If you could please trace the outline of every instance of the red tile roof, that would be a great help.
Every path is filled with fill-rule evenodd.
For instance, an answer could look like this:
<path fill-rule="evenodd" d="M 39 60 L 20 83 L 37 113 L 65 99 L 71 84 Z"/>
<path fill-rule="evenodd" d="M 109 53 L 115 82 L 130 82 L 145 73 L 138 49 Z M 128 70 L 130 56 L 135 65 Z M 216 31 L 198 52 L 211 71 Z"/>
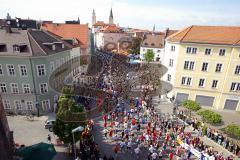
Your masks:
<path fill-rule="evenodd" d="M 176 42 L 191 43 L 203 43 L 210 44 L 229 45 L 240 45 L 240 27 L 228 26 L 191 26 L 189 27 L 184 29 L 172 35 L 168 38 L 168 41 Z"/>
<path fill-rule="evenodd" d="M 105 27 L 101 30 L 101 32 L 106 33 L 122 33 L 123 32 L 120 28 L 115 25 L 109 25 Z"/>
<path fill-rule="evenodd" d="M 88 46 L 88 41 L 89 37 L 88 32 L 89 34 L 88 25 L 86 24 L 66 24 L 46 23 L 42 25 L 41 28 L 42 29 L 46 30 L 65 39 L 70 39 L 74 38 L 78 40 L 79 42 L 79 46 L 82 48 L 87 48 Z"/>
<path fill-rule="evenodd" d="M 103 22 L 105 21 L 98 21 L 92 26 L 105 26 L 108 25 Z"/>

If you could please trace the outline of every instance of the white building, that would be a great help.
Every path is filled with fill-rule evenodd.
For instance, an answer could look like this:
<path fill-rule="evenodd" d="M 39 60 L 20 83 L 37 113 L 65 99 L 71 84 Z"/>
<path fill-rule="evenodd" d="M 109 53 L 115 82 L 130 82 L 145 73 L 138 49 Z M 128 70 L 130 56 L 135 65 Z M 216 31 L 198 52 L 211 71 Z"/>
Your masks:
<path fill-rule="evenodd" d="M 159 61 L 161 62 L 163 58 L 164 54 L 164 41 L 165 35 L 163 34 L 146 34 L 143 39 L 140 49 L 140 59 L 143 60 L 144 60 L 145 54 L 148 50 L 153 50 L 154 54 L 154 61 Z"/>

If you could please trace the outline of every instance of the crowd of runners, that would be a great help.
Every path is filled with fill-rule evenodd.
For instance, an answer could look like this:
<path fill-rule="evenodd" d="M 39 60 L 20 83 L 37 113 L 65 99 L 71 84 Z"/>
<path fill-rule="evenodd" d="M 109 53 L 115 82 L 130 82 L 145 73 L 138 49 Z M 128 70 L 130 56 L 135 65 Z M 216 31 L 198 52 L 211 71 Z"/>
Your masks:
<path fill-rule="evenodd" d="M 152 102 L 152 98 L 145 94 L 137 98 L 129 98 L 129 90 L 130 88 L 127 79 L 126 81 L 127 75 L 130 71 L 137 71 L 138 67 L 137 65 L 133 66 L 127 63 L 126 58 L 119 55 L 114 55 L 111 53 L 98 52 L 98 56 L 103 60 L 103 71 L 100 73 L 98 82 L 96 87 L 112 95 L 118 101 L 117 106 L 111 106 L 111 109 L 116 108 L 109 113 L 103 115 L 103 127 L 102 131 L 105 141 L 110 144 L 114 144 L 110 158 L 105 155 L 100 156 L 105 160 L 122 159 L 129 154 L 132 159 L 147 159 L 151 160 L 162 159 L 180 159 L 185 160 L 193 158 L 196 159 L 192 152 L 192 148 L 196 149 L 200 155 L 199 159 L 204 160 L 207 156 L 208 159 L 223 160 L 229 160 L 233 159 L 231 156 L 227 157 L 223 157 L 223 153 L 214 151 L 213 147 L 207 145 L 199 139 L 203 135 L 194 136 L 191 131 L 185 131 L 186 123 L 178 118 L 175 114 L 165 114 L 156 111 Z M 187 144 L 189 148 L 186 147 Z"/>

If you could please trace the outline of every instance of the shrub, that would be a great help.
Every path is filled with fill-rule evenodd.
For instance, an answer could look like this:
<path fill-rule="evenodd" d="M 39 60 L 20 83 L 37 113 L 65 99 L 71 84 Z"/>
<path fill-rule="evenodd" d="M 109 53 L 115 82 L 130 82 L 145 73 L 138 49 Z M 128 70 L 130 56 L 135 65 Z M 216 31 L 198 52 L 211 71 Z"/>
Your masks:
<path fill-rule="evenodd" d="M 222 122 L 222 116 L 212 111 L 208 110 L 204 110 L 199 112 L 198 111 L 198 116 L 199 114 L 202 118 L 204 122 L 205 121 L 212 124 L 218 124 Z"/>
<path fill-rule="evenodd" d="M 197 111 L 201 109 L 201 108 L 200 104 L 194 101 L 190 100 L 184 100 L 186 101 L 182 102 L 182 106 L 192 111 Z"/>
<path fill-rule="evenodd" d="M 239 139 L 240 137 L 240 126 L 239 126 L 235 124 L 230 124 L 225 128 L 224 129 L 227 133 L 236 137 Z"/>

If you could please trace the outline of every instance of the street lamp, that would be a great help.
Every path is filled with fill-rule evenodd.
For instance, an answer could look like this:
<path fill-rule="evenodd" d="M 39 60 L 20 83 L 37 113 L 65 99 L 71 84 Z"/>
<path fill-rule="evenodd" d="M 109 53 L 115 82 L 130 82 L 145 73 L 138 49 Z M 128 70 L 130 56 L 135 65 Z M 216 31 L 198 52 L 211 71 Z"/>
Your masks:
<path fill-rule="evenodd" d="M 78 127 L 72 130 L 73 140 L 74 145 L 73 143 L 74 149 L 74 159 L 76 159 L 76 148 L 74 134 L 76 132 L 81 132 L 85 129 L 81 126 Z"/>

